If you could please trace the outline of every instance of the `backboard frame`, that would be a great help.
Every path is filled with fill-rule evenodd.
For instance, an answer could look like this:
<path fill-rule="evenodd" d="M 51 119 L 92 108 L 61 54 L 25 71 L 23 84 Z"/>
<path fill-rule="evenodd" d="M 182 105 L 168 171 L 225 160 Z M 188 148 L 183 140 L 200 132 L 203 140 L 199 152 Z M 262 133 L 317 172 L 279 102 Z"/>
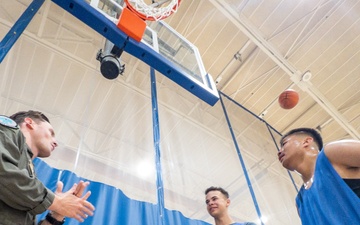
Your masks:
<path fill-rule="evenodd" d="M 89 4 L 84 0 L 51 0 L 56 4 L 93 29 L 101 35 L 128 53 L 141 60 L 185 89 L 207 103 L 212 106 L 219 100 L 219 95 L 212 77 L 206 73 L 202 76 L 202 82 L 194 78 L 181 68 L 160 54 L 151 46 L 142 42 L 138 42 L 131 38 L 130 38 L 116 26 L 116 24 L 105 15 L 97 10 L 95 7 Z M 206 71 L 203 68 L 201 70 Z"/>

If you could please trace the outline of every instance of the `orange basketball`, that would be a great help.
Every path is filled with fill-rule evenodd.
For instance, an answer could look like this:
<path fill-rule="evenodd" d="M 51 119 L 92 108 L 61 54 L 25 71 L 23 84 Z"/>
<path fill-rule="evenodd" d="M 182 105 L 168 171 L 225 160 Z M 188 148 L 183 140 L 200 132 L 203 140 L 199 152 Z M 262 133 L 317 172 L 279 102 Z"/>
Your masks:
<path fill-rule="evenodd" d="M 283 91 L 280 95 L 278 99 L 278 101 L 280 105 L 283 109 L 291 109 L 296 106 L 299 100 L 299 95 L 296 91 L 291 89 L 286 89 L 288 90 Z"/>

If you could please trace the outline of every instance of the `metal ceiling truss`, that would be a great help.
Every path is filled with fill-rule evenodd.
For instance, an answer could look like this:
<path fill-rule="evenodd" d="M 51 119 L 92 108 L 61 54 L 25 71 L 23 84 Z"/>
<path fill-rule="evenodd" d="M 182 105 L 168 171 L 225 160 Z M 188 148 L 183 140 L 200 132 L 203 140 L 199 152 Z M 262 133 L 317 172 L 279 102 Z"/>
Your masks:
<path fill-rule="evenodd" d="M 258 30 L 247 21 L 245 17 L 240 17 L 232 8 L 223 1 L 219 0 L 209 0 L 215 6 L 235 25 L 271 59 L 290 76 L 290 79 L 301 89 L 306 92 L 346 131 L 351 137 L 356 139 L 360 139 L 360 134 L 356 130 L 347 120 L 331 103 L 320 91 L 313 86 L 309 80 L 311 75 L 308 71 L 303 73 L 290 64 L 268 41 L 264 39 Z"/>

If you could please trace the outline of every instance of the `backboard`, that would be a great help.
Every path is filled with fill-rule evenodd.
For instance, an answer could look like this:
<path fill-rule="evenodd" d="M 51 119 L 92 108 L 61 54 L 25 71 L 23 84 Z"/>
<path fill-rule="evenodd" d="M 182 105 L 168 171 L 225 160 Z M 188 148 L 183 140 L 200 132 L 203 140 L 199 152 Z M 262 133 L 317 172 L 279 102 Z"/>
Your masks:
<path fill-rule="evenodd" d="M 163 21 L 152 21 L 147 27 L 140 43 L 130 38 L 115 25 L 122 10 L 123 1 L 107 0 L 108 1 L 93 0 L 89 1 L 81 0 L 51 0 L 55 3 L 76 17 L 106 38 L 120 48 L 141 60 L 179 85 L 207 103 L 213 105 L 218 101 L 219 97 L 215 84 L 212 78 L 206 71 L 197 47 L 192 44 Z"/>

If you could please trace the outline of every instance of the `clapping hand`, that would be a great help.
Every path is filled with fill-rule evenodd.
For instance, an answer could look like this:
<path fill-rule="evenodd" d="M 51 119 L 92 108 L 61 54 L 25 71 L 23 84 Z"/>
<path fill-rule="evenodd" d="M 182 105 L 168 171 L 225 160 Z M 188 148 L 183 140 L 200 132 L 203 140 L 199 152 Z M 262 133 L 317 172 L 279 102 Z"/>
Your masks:
<path fill-rule="evenodd" d="M 89 202 L 87 200 L 91 194 L 90 190 L 84 194 L 86 187 L 90 184 L 87 180 L 86 182 L 82 181 L 81 180 L 78 184 L 74 184 L 71 189 L 66 192 L 62 192 L 63 184 L 60 180 L 57 184 L 57 188 L 55 192 L 56 196 L 53 204 L 49 208 L 53 213 L 53 217 L 60 220 L 64 217 L 69 217 L 74 218 L 80 222 L 83 222 L 88 216 L 92 216 L 95 209 L 93 205 Z"/>

